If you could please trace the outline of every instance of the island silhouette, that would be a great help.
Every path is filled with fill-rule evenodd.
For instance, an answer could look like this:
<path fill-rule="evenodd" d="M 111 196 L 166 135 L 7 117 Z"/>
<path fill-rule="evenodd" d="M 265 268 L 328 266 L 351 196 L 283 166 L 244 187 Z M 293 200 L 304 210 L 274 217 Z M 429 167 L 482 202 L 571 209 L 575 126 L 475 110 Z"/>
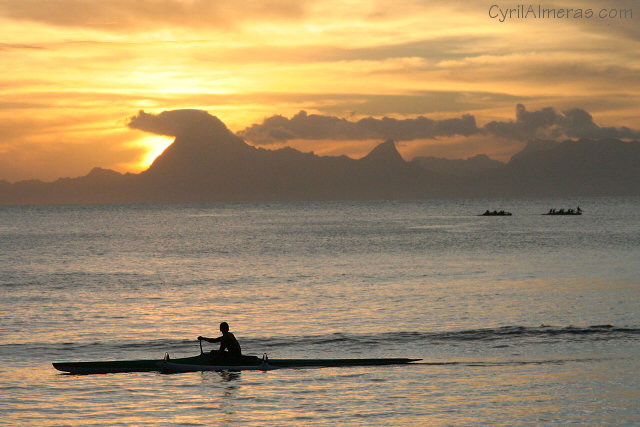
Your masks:
<path fill-rule="evenodd" d="M 57 204 L 151 203 L 230 201 L 414 199 L 467 197 L 619 196 L 640 195 L 640 141 L 627 142 L 617 139 L 583 139 L 558 142 L 537 140 L 531 142 L 505 164 L 480 155 L 463 161 L 420 157 L 408 162 L 400 155 L 393 140 L 383 141 L 363 158 L 355 159 L 344 156 L 320 156 L 290 148 L 272 150 L 254 147 L 232 132 L 216 117 L 200 110 L 176 110 L 153 115 L 142 112 L 132 118 L 129 126 L 159 134 L 175 136 L 174 142 L 142 173 L 122 173 L 96 167 L 86 176 L 47 182 L 34 180 L 11 183 L 0 180 L 0 205 Z"/>

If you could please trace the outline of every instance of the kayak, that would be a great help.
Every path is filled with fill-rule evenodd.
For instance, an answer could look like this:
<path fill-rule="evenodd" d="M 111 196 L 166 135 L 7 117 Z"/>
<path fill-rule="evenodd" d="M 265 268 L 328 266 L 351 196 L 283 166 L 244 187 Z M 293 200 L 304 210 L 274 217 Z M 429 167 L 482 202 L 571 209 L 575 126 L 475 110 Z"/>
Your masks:
<path fill-rule="evenodd" d="M 53 363 L 53 367 L 60 371 L 73 374 L 93 374 L 131 372 L 150 372 L 155 371 L 167 373 L 180 372 L 209 371 L 225 371 L 260 370 L 264 371 L 276 369 L 290 368 L 362 366 L 396 365 L 411 363 L 422 359 L 396 358 L 316 359 L 268 359 L 266 355 L 262 358 L 255 356 L 244 356 L 239 360 L 213 360 L 209 354 L 201 354 L 197 356 L 183 358 L 171 359 L 167 355 L 162 359 L 115 361 L 69 362 L 59 362 Z"/>

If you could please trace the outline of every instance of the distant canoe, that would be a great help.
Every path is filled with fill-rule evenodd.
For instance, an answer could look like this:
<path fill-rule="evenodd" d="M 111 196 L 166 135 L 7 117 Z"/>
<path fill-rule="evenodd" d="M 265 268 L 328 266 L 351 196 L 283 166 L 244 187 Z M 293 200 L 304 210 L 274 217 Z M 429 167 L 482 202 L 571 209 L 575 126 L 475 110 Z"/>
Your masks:
<path fill-rule="evenodd" d="M 549 215 L 553 216 L 560 215 L 582 215 L 582 211 L 579 207 L 576 209 L 570 209 L 566 210 L 562 209 L 558 210 L 553 209 L 549 210 L 550 211 L 541 215 Z"/>
<path fill-rule="evenodd" d="M 482 214 L 478 216 L 512 216 L 512 213 L 504 211 L 486 211 Z"/>
<path fill-rule="evenodd" d="M 557 212 L 553 212 L 555 213 L 545 213 L 541 215 L 559 216 L 560 214 L 560 216 L 564 215 L 565 216 L 570 215 L 568 216 L 575 215 L 582 215 L 582 212 L 570 212 L 572 213 L 566 212 L 561 212 L 563 213 Z"/>

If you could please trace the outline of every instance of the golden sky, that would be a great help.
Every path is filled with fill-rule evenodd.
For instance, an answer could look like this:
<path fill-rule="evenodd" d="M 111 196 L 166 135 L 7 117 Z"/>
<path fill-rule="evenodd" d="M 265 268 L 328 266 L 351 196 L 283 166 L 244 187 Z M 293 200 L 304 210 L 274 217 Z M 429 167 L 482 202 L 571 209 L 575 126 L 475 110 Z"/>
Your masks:
<path fill-rule="evenodd" d="M 87 174 L 95 165 L 120 171 L 141 171 L 171 142 L 171 138 L 149 134 L 126 126 L 130 117 L 142 110 L 154 114 L 173 109 L 201 109 L 219 117 L 235 133 L 276 114 L 291 117 L 300 111 L 356 120 L 366 117 L 412 118 L 422 115 L 435 120 L 473 115 L 479 128 L 493 120 L 515 120 L 516 104 L 524 104 L 529 112 L 552 106 L 558 112 L 579 108 L 588 111 L 599 126 L 640 128 L 640 4 L 631 0 L 562 0 L 536 3 L 476 1 L 257 0 L 1 0 L 0 13 L 0 178 L 12 181 L 34 178 L 46 180 Z M 400 142 L 399 149 L 407 160 L 418 154 L 465 158 L 482 152 L 504 161 L 525 143 L 519 140 L 480 134 Z M 359 158 L 379 140 L 314 139 L 282 142 L 317 154 L 347 154 Z M 500 14 L 520 5 L 572 9 L 570 18 L 519 17 L 516 11 L 504 20 Z M 621 9 L 633 10 L 631 16 L 621 17 Z M 592 8 L 595 17 L 583 16 Z M 599 17 L 604 4 L 607 17 Z M 574 16 L 581 7 L 583 18 Z"/>

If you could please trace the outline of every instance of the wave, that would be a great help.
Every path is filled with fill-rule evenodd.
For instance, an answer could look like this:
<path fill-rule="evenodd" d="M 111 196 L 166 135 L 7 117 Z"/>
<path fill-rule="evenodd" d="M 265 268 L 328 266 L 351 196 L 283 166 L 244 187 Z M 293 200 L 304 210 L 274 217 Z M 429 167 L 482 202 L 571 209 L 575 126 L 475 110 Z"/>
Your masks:
<path fill-rule="evenodd" d="M 259 343 L 265 346 L 330 345 L 337 344 L 342 345 L 375 346 L 390 342 L 399 343 L 414 343 L 437 344 L 457 342 L 490 341 L 502 341 L 528 339 L 535 339 L 544 340 L 553 339 L 577 341 L 594 340 L 640 339 L 640 328 L 618 327 L 611 325 L 597 325 L 585 327 L 568 326 L 560 327 L 542 325 L 537 327 L 517 326 L 511 326 L 454 331 L 432 332 L 417 332 L 405 331 L 374 334 L 344 334 L 340 333 L 316 336 L 301 336 L 281 337 L 270 339 L 256 339 Z"/>
<path fill-rule="evenodd" d="M 611 325 L 597 325 L 585 327 L 567 326 L 561 327 L 542 325 L 537 327 L 517 326 L 508 326 L 496 328 L 488 328 L 458 331 L 416 334 L 412 333 L 405 334 L 407 338 L 415 337 L 433 341 L 490 341 L 516 338 L 548 338 L 583 339 L 610 339 L 636 337 L 640 337 L 640 328 L 618 327 Z"/>
<path fill-rule="evenodd" d="M 585 327 L 567 326 L 561 327 L 542 325 L 537 327 L 511 326 L 453 331 L 431 332 L 405 331 L 368 334 L 358 334 L 338 333 L 321 335 L 263 337 L 239 337 L 244 348 L 255 351 L 268 351 L 285 348 L 292 350 L 302 349 L 313 350 L 329 349 L 337 347 L 344 349 L 380 349 L 391 344 L 395 346 L 410 345 L 414 347 L 467 343 L 471 345 L 475 342 L 491 342 L 493 347 L 507 347 L 515 343 L 539 343 L 563 341 L 570 342 L 627 340 L 631 341 L 640 340 L 640 328 L 628 327 L 618 327 L 611 325 L 597 325 Z M 115 340 L 97 342 L 59 342 L 45 343 L 41 342 L 0 344 L 0 354 L 24 351 L 59 355 L 78 353 L 107 355 L 114 352 L 131 351 L 162 353 L 166 351 L 194 352 L 199 351 L 199 343 L 191 339 L 175 340 L 171 339 L 125 341 Z M 209 344 L 205 344 L 205 351 L 216 346 Z"/>

